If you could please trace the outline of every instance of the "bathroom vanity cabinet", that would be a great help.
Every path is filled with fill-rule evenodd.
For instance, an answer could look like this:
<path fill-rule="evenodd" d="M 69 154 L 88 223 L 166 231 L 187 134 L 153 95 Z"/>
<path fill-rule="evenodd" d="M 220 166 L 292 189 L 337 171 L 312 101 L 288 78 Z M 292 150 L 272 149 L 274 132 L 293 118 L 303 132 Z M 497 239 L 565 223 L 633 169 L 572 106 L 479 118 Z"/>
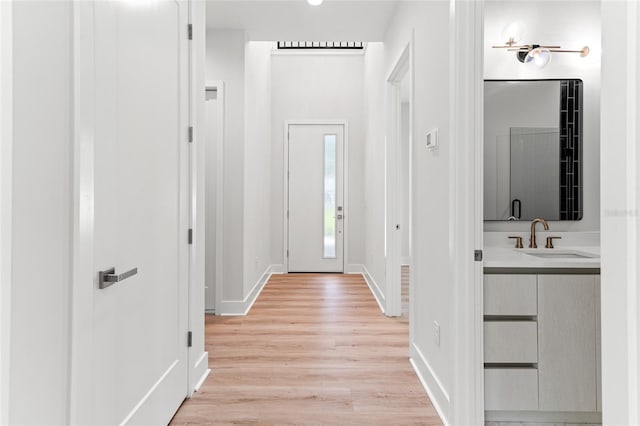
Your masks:
<path fill-rule="evenodd" d="M 485 274 L 484 279 L 484 320 L 485 410 L 490 411 L 510 411 L 580 413 L 601 412 L 600 381 L 600 331 L 599 305 L 600 275 L 560 272 L 546 270 L 542 273 L 510 274 Z"/>

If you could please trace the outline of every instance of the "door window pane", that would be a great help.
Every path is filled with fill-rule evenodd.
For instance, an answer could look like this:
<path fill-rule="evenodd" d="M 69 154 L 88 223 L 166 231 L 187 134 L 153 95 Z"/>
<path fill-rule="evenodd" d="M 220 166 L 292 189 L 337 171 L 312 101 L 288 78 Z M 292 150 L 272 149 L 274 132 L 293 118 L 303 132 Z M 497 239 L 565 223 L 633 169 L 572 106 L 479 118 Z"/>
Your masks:
<path fill-rule="evenodd" d="M 324 191 L 323 232 L 324 258 L 336 258 L 336 134 L 326 134 L 324 137 Z"/>

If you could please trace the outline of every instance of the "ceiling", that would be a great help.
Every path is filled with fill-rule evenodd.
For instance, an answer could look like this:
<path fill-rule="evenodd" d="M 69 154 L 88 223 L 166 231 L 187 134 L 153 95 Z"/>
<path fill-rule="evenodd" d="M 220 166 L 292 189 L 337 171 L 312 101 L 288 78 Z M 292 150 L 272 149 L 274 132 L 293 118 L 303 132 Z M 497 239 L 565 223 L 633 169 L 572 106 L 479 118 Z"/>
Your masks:
<path fill-rule="evenodd" d="M 311 6 L 304 0 L 207 0 L 206 7 L 207 29 L 241 29 L 246 31 L 248 40 L 261 41 L 293 40 L 298 41 L 382 41 L 390 20 L 393 15 L 398 1 L 376 0 L 326 0 L 321 6 Z"/>

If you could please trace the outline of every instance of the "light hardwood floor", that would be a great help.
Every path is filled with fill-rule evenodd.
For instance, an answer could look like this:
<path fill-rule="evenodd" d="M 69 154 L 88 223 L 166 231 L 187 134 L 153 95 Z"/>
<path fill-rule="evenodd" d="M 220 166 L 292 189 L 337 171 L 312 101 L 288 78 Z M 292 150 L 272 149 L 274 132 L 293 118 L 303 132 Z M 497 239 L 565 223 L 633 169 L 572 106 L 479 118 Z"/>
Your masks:
<path fill-rule="evenodd" d="M 363 278 L 358 275 L 314 274 L 273 275 L 247 317 L 228 317 L 206 316 L 206 347 L 212 372 L 198 392 L 182 405 L 171 424 L 291 424 L 306 425 L 319 424 L 406 425 L 413 424 L 440 425 L 441 421 L 411 367 L 408 358 L 408 324 L 406 318 L 388 318 L 382 315 Z"/>

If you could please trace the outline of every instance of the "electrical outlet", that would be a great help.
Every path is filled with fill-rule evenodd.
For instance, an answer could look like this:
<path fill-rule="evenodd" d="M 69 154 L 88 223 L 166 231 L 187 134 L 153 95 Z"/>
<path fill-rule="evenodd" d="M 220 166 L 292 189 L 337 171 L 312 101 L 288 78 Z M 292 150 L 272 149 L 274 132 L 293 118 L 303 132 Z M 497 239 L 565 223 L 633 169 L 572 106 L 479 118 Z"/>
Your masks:
<path fill-rule="evenodd" d="M 438 322 L 434 320 L 433 324 L 434 326 L 434 337 L 436 346 L 439 347 L 440 345 L 440 326 Z"/>

